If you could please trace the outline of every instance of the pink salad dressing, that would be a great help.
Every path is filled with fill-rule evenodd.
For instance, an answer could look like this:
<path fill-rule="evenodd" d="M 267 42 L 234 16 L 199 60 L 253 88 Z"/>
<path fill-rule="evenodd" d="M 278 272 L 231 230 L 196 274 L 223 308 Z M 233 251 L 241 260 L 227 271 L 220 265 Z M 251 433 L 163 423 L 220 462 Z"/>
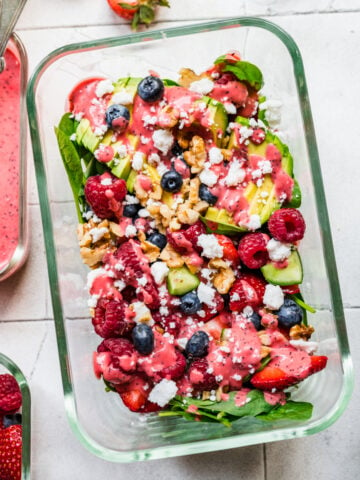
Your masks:
<path fill-rule="evenodd" d="M 0 160 L 1 164 L 0 187 L 1 196 L 0 209 L 0 271 L 8 265 L 13 255 L 18 244 L 19 236 L 19 174 L 20 152 L 20 113 L 21 79 L 20 61 L 13 51 L 7 48 L 4 55 L 6 64 L 6 68 L 0 75 Z"/>

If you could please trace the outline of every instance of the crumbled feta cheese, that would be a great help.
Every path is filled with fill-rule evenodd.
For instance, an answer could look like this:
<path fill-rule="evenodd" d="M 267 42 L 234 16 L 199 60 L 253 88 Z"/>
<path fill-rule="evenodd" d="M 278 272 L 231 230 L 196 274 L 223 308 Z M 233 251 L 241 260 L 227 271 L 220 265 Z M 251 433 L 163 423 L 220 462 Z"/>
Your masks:
<path fill-rule="evenodd" d="M 295 340 L 290 340 L 290 344 L 294 347 L 300 350 L 302 350 L 310 354 L 314 353 L 317 350 L 318 346 L 318 342 L 312 341 L 306 341 L 302 339 L 299 339 Z"/>
<path fill-rule="evenodd" d="M 160 162 L 157 167 L 157 170 L 161 178 L 167 171 L 169 171 L 168 167 L 162 162 Z"/>
<path fill-rule="evenodd" d="M 223 258 L 223 247 L 219 243 L 215 235 L 211 234 L 201 234 L 198 238 L 198 243 L 197 241 L 198 246 L 202 247 L 203 251 L 202 252 L 205 257 L 210 258 Z"/>
<path fill-rule="evenodd" d="M 77 122 L 80 122 L 84 115 L 84 112 L 79 112 L 77 113 L 76 113 L 74 117 Z"/>
<path fill-rule="evenodd" d="M 91 308 L 95 308 L 97 304 L 98 300 L 100 297 L 100 295 L 98 294 L 93 294 L 95 295 L 91 295 L 87 302 L 88 307 Z"/>
<path fill-rule="evenodd" d="M 157 404 L 161 407 L 163 407 L 176 395 L 177 391 L 177 387 L 176 383 L 172 380 L 162 379 L 159 383 L 154 386 L 150 393 L 149 397 L 149 401 Z"/>
<path fill-rule="evenodd" d="M 93 284 L 93 283 L 97 277 L 108 274 L 104 268 L 100 267 L 99 268 L 91 270 L 87 275 L 87 288 L 90 290 Z"/>
<path fill-rule="evenodd" d="M 116 93 L 115 93 L 112 98 L 112 103 L 117 104 L 123 105 L 127 105 L 132 104 L 133 100 L 133 95 L 125 91 L 121 91 Z"/>
<path fill-rule="evenodd" d="M 96 227 L 89 230 L 89 233 L 92 238 L 92 243 L 96 243 L 98 241 L 103 238 L 104 235 L 108 232 L 108 228 L 104 227 L 98 228 Z"/>
<path fill-rule="evenodd" d="M 279 262 L 283 261 L 289 257 L 291 253 L 291 245 L 289 244 L 283 243 L 272 238 L 268 242 L 266 246 L 267 250 L 268 250 L 269 256 L 272 261 Z"/>
<path fill-rule="evenodd" d="M 266 307 L 267 308 L 271 310 L 277 310 L 283 305 L 284 301 L 284 295 L 283 291 L 280 286 L 277 285 L 267 284 L 265 289 L 265 293 L 263 297 L 263 302 Z"/>
<path fill-rule="evenodd" d="M 159 309 L 159 311 L 160 315 L 164 316 L 168 316 L 169 315 L 169 311 L 168 307 L 164 306 L 161 306 Z"/>
<path fill-rule="evenodd" d="M 209 282 L 210 282 L 212 277 L 216 271 L 217 270 L 207 268 L 203 268 L 202 270 L 201 268 L 201 276 Z"/>
<path fill-rule="evenodd" d="M 261 170 L 264 175 L 272 173 L 273 169 L 272 168 L 271 162 L 268 160 L 262 160 L 258 162 L 258 166 Z"/>
<path fill-rule="evenodd" d="M 160 157 L 159 155 L 155 153 L 151 153 L 148 159 L 148 160 L 151 165 L 156 164 L 158 164 L 160 161 Z"/>
<path fill-rule="evenodd" d="M 115 147 L 115 152 L 118 153 L 118 154 L 120 158 L 124 158 L 127 155 L 128 151 L 126 145 L 122 144 L 120 145 Z"/>
<path fill-rule="evenodd" d="M 240 297 L 238 293 L 236 292 L 235 292 L 231 295 L 230 300 L 235 302 L 237 301 L 240 301 Z"/>
<path fill-rule="evenodd" d="M 131 238 L 137 235 L 137 230 L 135 226 L 130 224 L 131 225 L 127 225 L 127 226 L 124 233 L 127 238 Z"/>
<path fill-rule="evenodd" d="M 231 377 L 236 381 L 240 381 L 242 380 L 242 376 L 239 374 L 235 374 Z"/>
<path fill-rule="evenodd" d="M 159 150 L 165 155 L 166 155 L 172 146 L 174 141 L 174 138 L 170 130 L 160 129 L 155 131 L 154 132 L 152 136 L 154 142 L 154 146 Z"/>
<path fill-rule="evenodd" d="M 278 127 L 281 121 L 281 112 L 282 102 L 278 100 L 267 100 L 264 102 L 260 103 L 259 108 L 262 110 L 266 110 L 265 113 L 265 118 L 271 127 Z"/>
<path fill-rule="evenodd" d="M 147 144 L 150 140 L 151 139 L 145 136 L 141 135 L 140 138 L 141 143 L 143 144 Z"/>
<path fill-rule="evenodd" d="M 209 151 L 209 158 L 210 164 L 220 164 L 223 160 L 223 155 L 220 149 L 216 147 L 212 147 Z"/>
<path fill-rule="evenodd" d="M 125 289 L 127 285 L 126 284 L 123 280 L 116 280 L 114 283 L 114 287 L 115 287 L 120 291 L 124 290 Z"/>
<path fill-rule="evenodd" d="M 107 125 L 104 124 L 104 125 L 96 127 L 94 130 L 95 137 L 96 136 L 102 136 L 106 133 L 108 129 Z"/>
<path fill-rule="evenodd" d="M 209 306 L 214 306 L 214 299 L 216 291 L 214 288 L 201 282 L 198 287 L 197 292 L 198 297 L 201 303 L 203 303 Z"/>
<path fill-rule="evenodd" d="M 128 205 L 135 204 L 139 204 L 139 200 L 136 196 L 127 194 L 125 198 L 125 203 Z"/>
<path fill-rule="evenodd" d="M 152 325 L 154 322 L 150 311 L 146 305 L 142 302 L 138 301 L 134 302 L 130 305 L 130 309 L 134 310 L 135 315 L 134 320 L 136 323 L 142 323 L 146 322 L 147 324 Z"/>
<path fill-rule="evenodd" d="M 211 170 L 205 169 L 200 173 L 199 178 L 201 182 L 202 183 L 210 187 L 214 186 L 216 183 L 218 179 L 217 175 L 213 172 Z"/>
<path fill-rule="evenodd" d="M 261 223 L 260 216 L 256 214 L 254 214 L 250 216 L 250 219 L 246 225 L 248 229 L 253 231 L 256 230 L 261 227 Z"/>
<path fill-rule="evenodd" d="M 76 141 L 76 133 L 74 133 L 69 137 L 71 141 Z"/>
<path fill-rule="evenodd" d="M 240 142 L 243 143 L 253 134 L 253 129 L 246 126 L 241 126 L 239 129 L 240 138 Z"/>
<path fill-rule="evenodd" d="M 177 341 L 177 344 L 181 349 L 185 350 L 188 340 L 188 339 L 184 337 L 185 338 L 177 338 L 176 343 Z"/>
<path fill-rule="evenodd" d="M 138 279 L 138 281 L 139 285 L 144 286 L 148 283 L 148 281 L 146 277 L 144 276 Z"/>
<path fill-rule="evenodd" d="M 142 118 L 144 125 L 144 126 L 153 125 L 155 125 L 157 121 L 157 117 L 156 116 L 146 115 Z"/>
<path fill-rule="evenodd" d="M 197 108 L 200 112 L 204 112 L 206 110 L 207 106 L 205 102 L 201 101 L 197 103 Z"/>
<path fill-rule="evenodd" d="M 144 160 L 144 155 L 142 152 L 136 151 L 132 159 L 132 167 L 134 170 L 139 171 L 142 169 Z"/>
<path fill-rule="evenodd" d="M 150 216 L 150 214 L 146 208 L 142 208 L 144 209 L 140 209 L 138 212 L 139 217 L 146 218 Z"/>
<path fill-rule="evenodd" d="M 241 168 L 240 164 L 238 160 L 234 160 L 230 165 L 230 167 L 226 178 L 225 179 L 225 183 L 229 186 L 235 186 L 244 181 L 246 174 L 245 169 Z"/>
<path fill-rule="evenodd" d="M 110 177 L 104 177 L 106 178 L 102 178 L 100 182 L 102 184 L 100 185 L 108 186 L 112 185 L 112 178 Z"/>
<path fill-rule="evenodd" d="M 254 312 L 252 307 L 250 306 L 246 306 L 243 310 L 243 312 L 242 312 L 245 316 L 249 318 L 253 313 Z M 240 300 L 240 297 L 239 298 Z"/>
<path fill-rule="evenodd" d="M 228 114 L 236 114 L 237 112 L 236 106 L 233 103 L 229 102 L 225 102 L 224 105 L 225 109 Z"/>
<path fill-rule="evenodd" d="M 166 263 L 158 261 L 158 262 L 153 263 L 150 268 L 155 281 L 159 285 L 163 283 L 169 272 L 169 269 Z"/>
<path fill-rule="evenodd" d="M 110 79 L 106 79 L 99 82 L 96 87 L 95 94 L 96 92 L 97 97 L 103 97 L 104 95 L 108 93 L 112 93 L 114 91 L 114 87 Z"/>
<path fill-rule="evenodd" d="M 208 94 L 214 87 L 214 82 L 212 81 L 208 78 L 205 77 L 201 79 L 196 81 L 195 81 L 190 84 L 189 89 L 194 92 L 204 95 Z"/>

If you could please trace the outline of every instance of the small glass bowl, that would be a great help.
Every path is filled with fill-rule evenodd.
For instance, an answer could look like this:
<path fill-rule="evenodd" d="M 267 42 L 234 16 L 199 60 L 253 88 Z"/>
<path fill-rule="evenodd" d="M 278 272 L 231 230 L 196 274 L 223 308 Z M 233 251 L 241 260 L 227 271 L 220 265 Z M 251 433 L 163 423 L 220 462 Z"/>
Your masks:
<path fill-rule="evenodd" d="M 6 256 L 0 258 L 0 281 L 7 278 L 21 267 L 26 259 L 28 251 L 28 223 L 27 200 L 27 166 L 26 149 L 27 129 L 26 106 L 25 98 L 28 72 L 28 65 L 26 52 L 17 34 L 12 34 L 6 49 L 19 61 L 19 70 L 15 75 L 16 89 L 19 88 L 19 96 L 14 97 L 14 102 L 6 112 L 7 120 L 16 124 L 19 130 L 18 135 L 13 130 L 11 136 L 5 137 L 4 129 L 0 130 L 0 166 L 5 187 L 0 193 L 0 199 L 1 205 L 6 205 L 9 210 L 6 215 L 0 215 L 0 231 L 3 239 L 10 233 L 12 245 L 8 252 L 5 247 Z M 0 75 L 0 84 L 1 94 L 6 94 L 12 88 L 7 81 L 1 82 L 10 74 L 9 65 L 5 65 L 5 69 Z M 15 181 L 15 188 L 8 191 L 6 187 L 11 181 Z M 15 217 L 13 229 L 11 229 L 11 219 L 8 215 L 9 211 Z M 12 141 L 12 148 L 10 152 L 6 150 Z M 15 153 L 17 158 L 13 159 Z M 8 165 L 11 162 L 12 168 Z"/>
<path fill-rule="evenodd" d="M 93 453 L 107 460 L 123 462 L 160 458 L 224 449 L 309 435 L 318 432 L 332 424 L 345 409 L 351 394 L 353 382 L 352 370 L 340 291 L 309 100 L 300 52 L 291 37 L 279 27 L 262 19 L 236 18 L 227 20 L 75 44 L 62 47 L 45 58 L 35 71 L 28 88 L 28 109 L 47 255 L 48 267 L 67 414 L 73 430 L 83 444 Z M 314 403 L 313 417 L 306 421 L 262 422 L 252 417 L 234 423 L 232 429 L 218 424 L 190 422 L 174 417 L 143 416 L 129 412 L 116 395 L 106 394 L 92 372 L 92 353 L 99 342 L 89 319 L 86 288 L 87 267 L 82 264 L 76 235 L 77 215 L 69 184 L 59 153 L 54 130 L 64 112 L 67 96 L 75 84 L 87 77 L 106 76 L 111 78 L 145 76 L 149 70 L 158 72 L 161 77 L 176 79 L 180 67 L 188 67 L 200 72 L 209 67 L 218 55 L 237 49 L 245 59 L 259 66 L 264 75 L 266 95 L 283 103 L 283 123 L 280 128 L 286 127 L 287 141 L 295 159 L 295 174 L 302 188 L 303 202 L 301 209 L 308 226 L 301 248 L 305 274 L 303 292 L 307 301 L 318 310 L 308 320 L 315 328 L 313 339 L 319 343 L 319 354 L 329 356 L 327 369 L 301 383 L 294 398 Z"/>
<path fill-rule="evenodd" d="M 22 396 L 22 405 L 21 409 L 22 419 L 22 471 L 21 480 L 30 480 L 31 450 L 31 403 L 30 390 L 26 378 L 16 364 L 8 357 L 0 353 L 0 374 L 8 373 L 14 376 L 21 390 Z"/>

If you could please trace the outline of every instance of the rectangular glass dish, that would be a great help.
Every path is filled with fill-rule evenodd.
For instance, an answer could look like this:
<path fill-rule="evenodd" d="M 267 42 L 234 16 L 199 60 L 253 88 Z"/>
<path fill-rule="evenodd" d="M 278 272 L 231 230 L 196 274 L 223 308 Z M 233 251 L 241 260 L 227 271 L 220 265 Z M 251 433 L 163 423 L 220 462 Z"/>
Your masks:
<path fill-rule="evenodd" d="M 1 353 L 0 354 L 0 374 L 10 374 L 14 376 L 20 388 L 22 396 L 22 405 L 21 409 L 22 421 L 22 459 L 21 480 L 30 480 L 31 450 L 31 401 L 30 390 L 26 379 L 21 371 L 15 363 L 9 358 Z"/>
<path fill-rule="evenodd" d="M 238 18 L 228 20 L 64 46 L 41 61 L 28 86 L 28 109 L 47 254 L 48 267 L 66 407 L 70 423 L 76 435 L 91 452 L 107 460 L 125 462 L 205 452 L 303 436 L 318 432 L 332 424 L 345 409 L 352 391 L 352 368 L 319 162 L 303 66 L 299 50 L 287 33 L 272 23 L 260 19 Z M 281 128 L 286 134 L 288 144 L 295 160 L 295 174 L 302 189 L 303 199 L 301 210 L 309 227 L 301 248 L 305 276 L 302 288 L 306 301 L 317 309 L 317 314 L 309 316 L 309 323 L 316 327 L 313 339 L 319 343 L 318 354 L 329 356 L 327 369 L 304 381 L 293 398 L 314 403 L 313 417 L 305 422 L 284 421 L 271 423 L 245 417 L 230 428 L 218 424 L 190 422 L 177 418 L 162 417 L 152 414 L 146 417 L 129 412 L 115 395 L 106 395 L 92 371 L 92 353 L 96 348 L 98 339 L 93 330 L 87 306 L 86 278 L 88 269 L 81 261 L 76 233 L 77 223 L 76 209 L 53 129 L 64 112 L 67 96 L 76 83 L 88 77 L 103 76 L 117 78 L 124 76 L 145 76 L 149 70 L 155 70 L 162 77 L 176 79 L 180 68 L 187 67 L 199 72 L 208 67 L 218 55 L 237 49 L 243 58 L 255 64 L 262 70 L 265 81 L 264 93 L 270 98 L 279 100 L 283 103 Z"/>

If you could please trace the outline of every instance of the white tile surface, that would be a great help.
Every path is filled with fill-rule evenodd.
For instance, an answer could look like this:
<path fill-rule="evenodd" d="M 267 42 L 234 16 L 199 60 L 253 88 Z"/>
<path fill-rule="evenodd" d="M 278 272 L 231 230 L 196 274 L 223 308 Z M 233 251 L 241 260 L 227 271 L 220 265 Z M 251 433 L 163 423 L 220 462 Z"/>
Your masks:
<path fill-rule="evenodd" d="M 360 463 L 359 450 L 360 434 L 359 387 L 357 383 L 349 408 L 336 424 L 316 436 L 266 445 L 264 465 L 263 446 L 151 462 L 147 464 L 119 465 L 105 462 L 93 456 L 82 447 L 70 430 L 65 414 L 53 322 L 42 320 L 50 317 L 51 310 L 39 209 L 33 167 L 30 172 L 30 201 L 32 249 L 28 262 L 22 271 L 0 285 L 0 350 L 15 360 L 29 378 L 33 402 L 33 434 L 32 475 L 37 480 L 63 480 L 83 478 L 94 480 L 104 477 L 142 479 L 145 471 L 147 479 L 202 480 L 220 479 L 283 480 L 294 478 L 301 480 L 352 480 L 358 477 Z M 244 15 L 266 15 L 288 31 L 299 45 L 304 61 L 318 142 L 339 273 L 345 304 L 352 307 L 360 307 L 360 292 L 358 189 L 360 174 L 360 139 L 357 126 L 360 73 L 360 0 L 227 0 L 171 0 L 172 8 L 159 10 L 158 20 L 173 26 L 180 21 L 194 21 Z M 43 0 L 28 0 L 18 26 L 29 55 L 31 72 L 42 58 L 58 46 L 76 41 L 131 33 L 129 28 L 107 8 L 106 0 L 57 0 L 56 7 Z M 356 372 L 360 365 L 358 346 L 360 339 L 357 326 L 358 308 L 346 310 L 347 320 Z"/>

